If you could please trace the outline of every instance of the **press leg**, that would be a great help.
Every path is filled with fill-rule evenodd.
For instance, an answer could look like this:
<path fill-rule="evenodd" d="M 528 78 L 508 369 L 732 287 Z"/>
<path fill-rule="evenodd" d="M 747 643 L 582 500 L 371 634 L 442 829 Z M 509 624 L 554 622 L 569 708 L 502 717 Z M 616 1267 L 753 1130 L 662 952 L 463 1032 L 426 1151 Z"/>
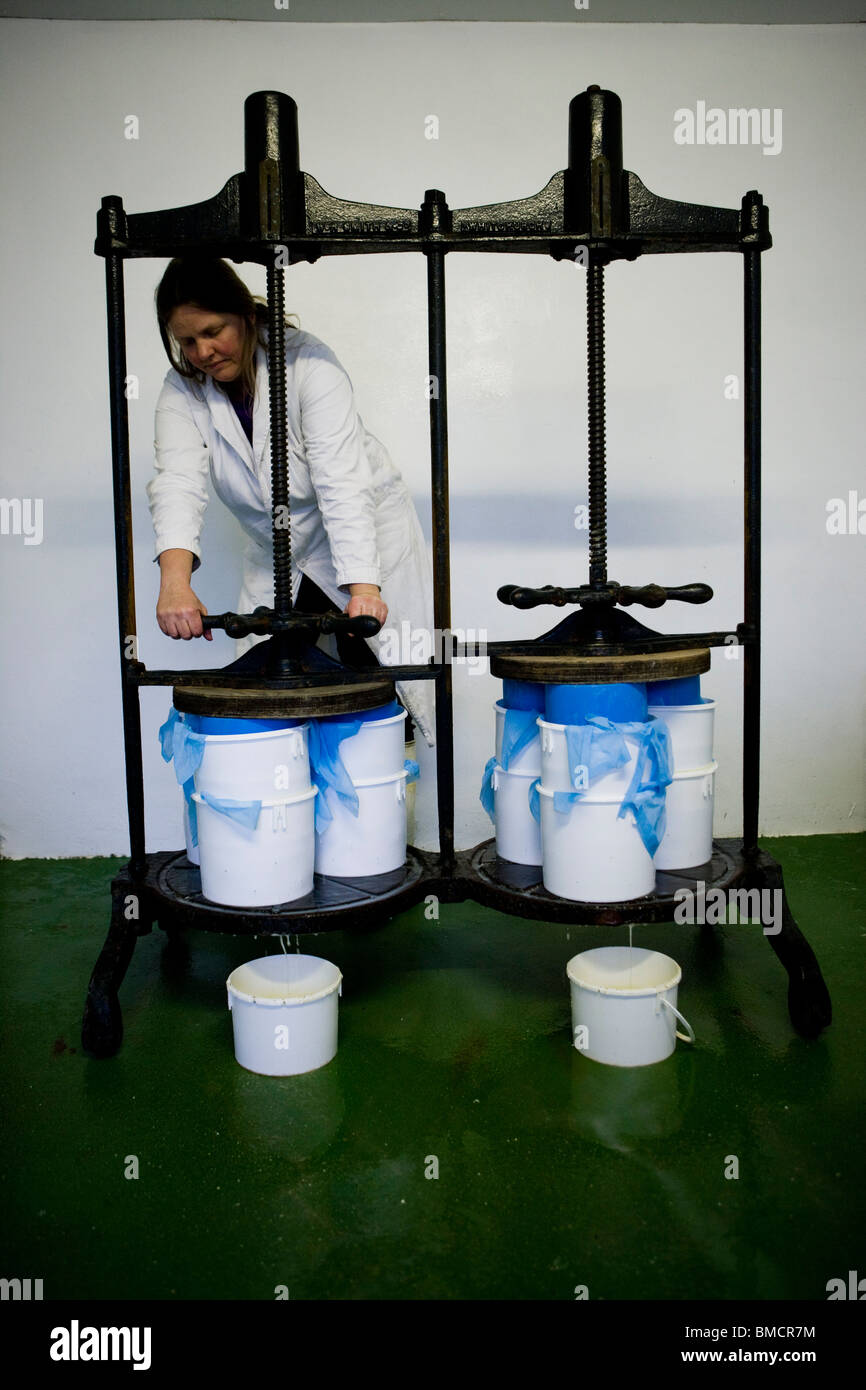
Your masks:
<path fill-rule="evenodd" d="M 123 1033 L 122 1017 L 118 997 L 118 991 L 127 971 L 142 924 L 140 917 L 139 899 L 130 881 L 115 882 L 112 886 L 112 911 L 110 928 L 90 979 L 83 1017 L 81 1040 L 84 1051 L 98 1058 L 112 1057 L 119 1049 Z"/>
<path fill-rule="evenodd" d="M 767 938 L 789 977 L 788 1002 L 789 1016 L 796 1031 L 805 1038 L 814 1038 L 832 1022 L 832 1007 L 829 994 L 814 952 L 799 928 L 791 912 L 785 891 L 781 866 L 767 856 L 762 854 L 756 878 L 749 880 L 762 888 L 781 892 L 781 931 L 767 934 Z"/>

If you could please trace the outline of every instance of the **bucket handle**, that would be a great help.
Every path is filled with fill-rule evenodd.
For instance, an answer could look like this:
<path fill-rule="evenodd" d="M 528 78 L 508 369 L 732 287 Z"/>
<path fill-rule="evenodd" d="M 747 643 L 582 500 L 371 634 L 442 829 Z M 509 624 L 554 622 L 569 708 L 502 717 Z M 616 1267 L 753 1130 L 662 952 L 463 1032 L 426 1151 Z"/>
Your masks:
<path fill-rule="evenodd" d="M 688 1033 L 682 1033 L 679 1029 L 675 1029 L 675 1034 L 677 1038 L 683 1041 L 691 1043 L 695 1043 L 695 1034 L 693 1028 L 679 1011 L 671 1004 L 669 1000 L 662 995 L 659 996 L 660 1002 L 670 1009 L 683 1024 Z"/>

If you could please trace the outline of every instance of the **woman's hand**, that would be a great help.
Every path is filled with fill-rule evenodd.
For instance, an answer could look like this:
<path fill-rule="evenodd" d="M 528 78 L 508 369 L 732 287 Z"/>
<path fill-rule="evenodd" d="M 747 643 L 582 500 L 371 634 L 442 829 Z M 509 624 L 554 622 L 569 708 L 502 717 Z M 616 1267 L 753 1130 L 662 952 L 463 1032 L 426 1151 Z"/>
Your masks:
<path fill-rule="evenodd" d="M 213 640 L 212 632 L 203 630 L 201 618 L 203 614 L 207 614 L 207 609 L 187 583 L 181 580 L 166 582 L 161 588 L 157 608 L 157 621 L 160 628 L 166 635 L 176 639 L 182 638 L 186 640 L 204 635 L 207 640 Z"/>
<path fill-rule="evenodd" d="M 187 640 L 204 635 L 207 640 L 213 640 L 212 632 L 203 630 L 201 618 L 208 611 L 191 588 L 190 581 L 194 557 L 190 551 L 173 547 L 160 553 L 159 560 L 161 575 L 161 585 L 157 608 L 157 621 L 160 629 L 171 638 Z"/>
<path fill-rule="evenodd" d="M 379 587 L 368 583 L 349 584 L 351 597 L 344 611 L 349 617 L 372 616 L 379 621 L 380 627 L 384 624 L 388 614 L 388 607 L 381 598 Z"/>

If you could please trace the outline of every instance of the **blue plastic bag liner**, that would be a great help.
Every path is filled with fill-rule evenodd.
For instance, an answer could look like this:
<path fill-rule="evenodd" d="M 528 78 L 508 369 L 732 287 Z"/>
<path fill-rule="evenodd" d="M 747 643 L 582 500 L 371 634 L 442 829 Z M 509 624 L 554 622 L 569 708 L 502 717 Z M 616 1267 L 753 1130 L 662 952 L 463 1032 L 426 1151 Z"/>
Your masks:
<path fill-rule="evenodd" d="M 190 777 L 184 784 L 182 788 L 187 810 L 190 828 L 191 846 L 196 848 L 198 844 L 197 815 L 197 807 L 192 798 L 195 789 L 194 778 Z"/>
<path fill-rule="evenodd" d="M 522 709 L 506 708 L 503 731 L 501 754 L 501 765 L 504 770 L 508 770 L 511 759 L 516 757 L 532 740 L 538 733 L 537 722 L 537 711 L 533 708 Z"/>
<path fill-rule="evenodd" d="M 418 762 L 412 759 L 406 758 L 403 765 L 407 775 L 406 784 L 419 780 L 420 775 L 420 770 Z"/>
<path fill-rule="evenodd" d="M 555 791 L 553 795 L 553 802 L 555 810 L 561 814 L 567 814 L 574 803 L 583 793 L 578 791 L 572 792 Z M 528 794 L 530 811 L 536 822 L 540 824 L 540 798 L 538 789 L 541 782 L 541 778 L 535 778 L 530 785 Z"/>
<path fill-rule="evenodd" d="M 205 735 L 193 731 L 173 706 L 167 720 L 159 729 L 162 757 L 167 762 L 174 761 L 176 780 L 182 787 L 193 775 L 200 765 L 204 754 L 205 744 Z"/>
<path fill-rule="evenodd" d="M 172 706 L 166 720 L 160 728 L 158 734 L 160 740 L 162 757 L 167 762 L 171 761 L 173 754 L 173 747 L 174 729 L 181 720 L 179 712 Z"/>
<path fill-rule="evenodd" d="M 298 726 L 307 721 L 300 719 L 283 719 L 275 720 L 243 719 L 216 717 L 208 717 L 192 714 L 186 714 L 183 721 L 195 732 L 208 735 L 239 735 L 271 731 Z"/>
<path fill-rule="evenodd" d="M 262 804 L 261 800 L 246 801 L 214 797 L 207 793 L 200 793 L 202 801 L 214 810 L 253 831 L 257 826 Z"/>
<path fill-rule="evenodd" d="M 492 756 L 485 765 L 479 797 L 484 808 L 491 820 L 495 822 L 494 808 L 493 775 L 496 764 L 496 757 Z"/>
<path fill-rule="evenodd" d="M 359 800 L 353 783 L 341 759 L 339 750 L 341 742 L 357 733 L 362 723 L 360 716 L 339 715 L 310 721 L 309 744 L 310 771 L 311 781 L 318 789 L 315 813 L 316 832 L 322 833 L 334 817 L 328 803 L 329 796 L 337 796 L 356 818 L 359 813 Z"/>
<path fill-rule="evenodd" d="M 673 780 L 673 762 L 669 731 L 660 720 L 637 721 L 616 723 L 597 715 L 590 726 L 602 735 L 583 733 L 584 746 L 576 739 L 569 743 L 569 757 L 571 770 L 580 763 L 590 769 L 589 785 L 601 775 L 600 770 L 607 760 L 613 764 L 605 769 L 611 771 L 628 760 L 629 752 L 624 735 L 634 735 L 638 741 L 635 770 L 618 812 L 618 818 L 623 818 L 631 809 L 639 833 L 650 856 L 654 856 L 665 831 L 665 789 Z M 567 814 L 589 787 L 567 792 L 554 792 L 554 807 L 558 813 Z M 540 818 L 538 790 L 540 779 L 534 779 L 529 791 L 530 810 L 537 822 Z M 572 748 L 582 757 L 572 761 Z"/>
<path fill-rule="evenodd" d="M 200 766 L 205 750 L 205 735 L 196 733 L 183 723 L 179 723 L 175 729 L 173 751 L 175 774 L 178 782 L 181 786 L 191 777 Z"/>
<path fill-rule="evenodd" d="M 549 722 L 567 725 L 583 723 L 590 717 L 601 716 L 617 722 L 644 722 L 647 718 L 647 689 L 644 683 L 620 683 L 616 684 L 546 684 L 545 689 L 545 717 Z"/>
<path fill-rule="evenodd" d="M 543 713 L 545 706 L 545 689 L 544 684 L 520 681 L 503 677 L 503 687 L 502 704 L 507 708 L 519 710 L 533 710 L 537 713 Z"/>
<path fill-rule="evenodd" d="M 591 719 L 591 726 L 607 736 L 599 741 L 597 757 L 587 765 L 594 770 L 596 779 L 605 761 L 616 759 L 612 766 L 620 766 L 628 759 L 629 753 L 624 734 L 637 738 L 638 747 L 634 772 L 619 809 L 618 818 L 623 818 L 630 809 L 644 845 L 651 857 L 655 855 L 665 831 L 665 790 L 673 779 L 673 760 L 669 730 L 660 720 L 615 722 L 597 715 Z M 586 789 L 561 794 L 559 805 L 554 799 L 556 810 L 566 813 Z M 585 751 L 577 740 L 569 745 L 570 765 L 573 770 L 576 763 L 571 761 L 572 746 L 579 752 Z M 589 736 L 585 736 L 586 744 L 590 743 Z M 591 748 L 588 756 L 593 759 Z"/>
<path fill-rule="evenodd" d="M 673 758 L 669 731 L 660 720 L 652 720 L 643 725 L 634 774 L 619 810 L 618 818 L 622 818 L 631 810 L 644 845 L 651 857 L 654 856 L 665 833 L 666 823 L 665 793 L 673 778 Z"/>
<path fill-rule="evenodd" d="M 321 724 L 328 725 L 343 722 L 348 720 L 357 721 L 359 725 L 364 722 L 380 720 L 395 716 L 401 713 L 402 707 L 396 699 L 386 704 L 372 709 L 347 714 L 345 713 L 322 717 L 317 721 Z"/>
<path fill-rule="evenodd" d="M 359 813 L 359 801 L 356 790 L 340 756 L 340 745 L 344 740 L 357 734 L 365 722 L 387 719 L 400 714 L 403 708 L 396 699 L 374 709 L 347 714 L 343 713 L 310 720 L 309 751 L 311 781 L 318 787 L 315 814 L 317 832 L 322 833 L 333 818 L 328 802 L 329 796 L 338 796 L 356 818 Z"/>
<path fill-rule="evenodd" d="M 654 705 L 694 705 L 706 702 L 701 695 L 699 675 L 685 677 L 647 683 L 648 703 Z"/>
<path fill-rule="evenodd" d="M 630 759 L 630 750 L 623 733 L 628 730 L 625 725 L 615 724 L 602 716 L 590 716 L 585 724 L 565 725 L 565 734 L 570 780 L 574 790 L 581 793 L 591 788 L 602 777 L 624 765 Z"/>

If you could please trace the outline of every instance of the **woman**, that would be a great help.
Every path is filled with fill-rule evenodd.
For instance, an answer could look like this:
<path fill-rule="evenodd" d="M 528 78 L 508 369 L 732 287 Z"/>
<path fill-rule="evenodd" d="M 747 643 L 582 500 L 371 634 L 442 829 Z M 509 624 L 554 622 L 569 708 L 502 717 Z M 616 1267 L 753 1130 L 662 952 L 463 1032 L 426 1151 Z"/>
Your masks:
<path fill-rule="evenodd" d="M 156 616 L 161 630 L 176 640 L 204 636 L 201 618 L 208 611 L 191 587 L 191 575 L 201 565 L 200 533 L 208 495 L 208 470 L 216 493 L 236 516 L 248 537 L 238 613 L 274 604 L 266 305 L 255 299 L 231 267 L 215 258 L 190 257 L 171 261 L 155 294 L 160 333 L 171 364 L 157 402 L 155 432 L 156 475 L 147 487 L 162 578 Z M 319 339 L 286 323 L 286 374 L 293 601 L 300 611 L 344 611 L 352 617 L 370 614 L 384 624 L 389 614 L 399 633 L 407 619 L 411 630 L 432 630 L 432 593 L 426 547 L 410 494 L 383 445 L 366 430 L 356 409 L 350 379 L 330 348 Z M 397 683 L 397 691 L 429 746 L 435 741 L 431 682 Z M 354 664 L 376 664 L 381 635 L 363 643 L 354 638 Z M 252 636 L 237 643 L 238 656 L 259 639 Z"/>

